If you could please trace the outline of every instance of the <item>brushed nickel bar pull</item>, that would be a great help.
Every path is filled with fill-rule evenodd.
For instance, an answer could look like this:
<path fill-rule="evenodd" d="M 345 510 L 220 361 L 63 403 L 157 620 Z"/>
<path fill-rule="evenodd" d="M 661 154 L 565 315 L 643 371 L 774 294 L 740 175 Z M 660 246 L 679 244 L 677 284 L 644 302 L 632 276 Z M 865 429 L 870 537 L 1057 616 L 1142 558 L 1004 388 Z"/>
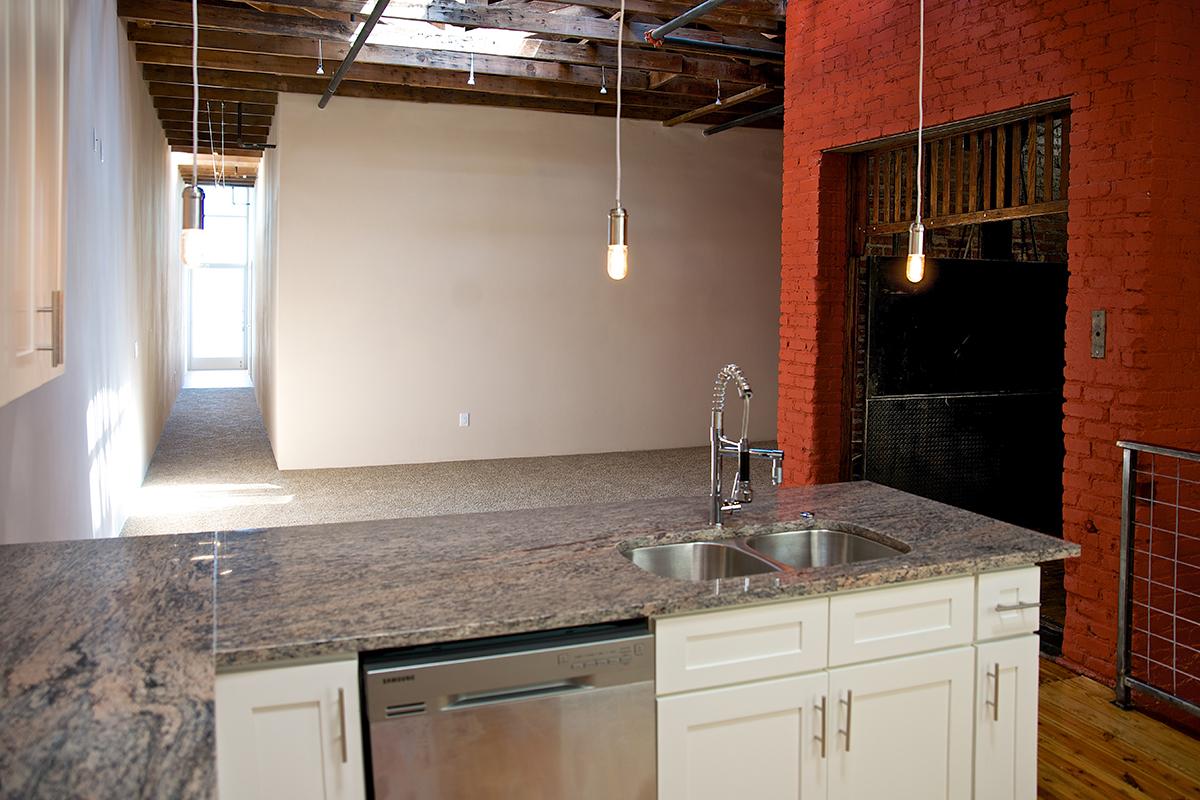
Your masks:
<path fill-rule="evenodd" d="M 988 677 L 994 680 L 992 705 L 993 707 L 993 721 L 998 723 L 999 719 L 1000 685 L 1001 666 L 998 661 L 994 666 L 994 675 L 989 669 Z"/>
<path fill-rule="evenodd" d="M 47 346 L 38 346 L 36 351 L 51 352 L 51 367 L 57 367 L 63 364 L 63 295 L 61 290 L 54 290 L 51 294 L 51 305 L 47 307 L 36 307 L 36 313 L 46 313 L 51 314 L 51 344 Z"/>
<path fill-rule="evenodd" d="M 339 687 L 338 692 L 338 701 L 339 719 L 341 735 L 341 760 L 343 764 L 348 763 L 348 755 L 347 732 L 345 716 L 345 693 L 344 689 Z"/>
<path fill-rule="evenodd" d="M 1011 604 L 997 604 L 995 610 L 1001 613 L 1005 612 L 1026 610 L 1027 609 L 1040 608 L 1041 602 L 1019 602 Z"/>
<path fill-rule="evenodd" d="M 826 717 L 827 711 L 827 696 L 823 694 L 819 704 L 814 704 L 814 710 L 820 711 L 820 736 L 816 737 L 820 742 L 821 747 L 820 754 L 822 759 L 826 758 L 827 750 L 827 721 Z"/>
<path fill-rule="evenodd" d="M 850 753 L 851 747 L 852 704 L 853 698 L 853 694 L 852 690 L 847 690 L 846 699 L 840 702 L 845 704 L 847 709 L 845 730 L 841 731 L 845 736 L 845 751 Z"/>

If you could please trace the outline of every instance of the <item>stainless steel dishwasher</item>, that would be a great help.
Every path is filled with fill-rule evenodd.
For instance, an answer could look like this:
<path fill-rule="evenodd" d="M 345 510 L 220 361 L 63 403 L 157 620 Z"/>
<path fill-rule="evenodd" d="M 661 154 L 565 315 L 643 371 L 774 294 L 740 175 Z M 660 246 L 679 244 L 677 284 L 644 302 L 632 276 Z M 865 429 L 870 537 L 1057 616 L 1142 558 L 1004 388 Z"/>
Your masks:
<path fill-rule="evenodd" d="M 653 686 L 653 640 L 644 621 L 608 624 L 421 647 L 365 655 L 360 666 L 369 742 L 368 780 L 376 800 L 441 800 L 507 798 L 526 800 L 652 800 L 656 793 L 655 696 Z"/>

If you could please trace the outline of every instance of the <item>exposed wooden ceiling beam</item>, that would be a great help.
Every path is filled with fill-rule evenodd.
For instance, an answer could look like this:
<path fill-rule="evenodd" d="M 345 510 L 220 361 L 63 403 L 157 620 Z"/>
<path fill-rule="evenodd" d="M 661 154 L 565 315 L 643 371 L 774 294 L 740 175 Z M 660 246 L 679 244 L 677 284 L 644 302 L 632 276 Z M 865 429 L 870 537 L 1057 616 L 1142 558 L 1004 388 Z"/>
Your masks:
<path fill-rule="evenodd" d="M 704 18 L 705 22 L 712 22 L 742 28 L 753 28 L 768 31 L 777 30 L 784 17 L 773 12 L 782 11 L 782 4 L 763 4 L 760 9 L 749 10 L 742 4 L 730 3 L 725 6 L 709 11 Z M 696 4 L 693 3 L 659 2 L 655 0 L 626 0 L 626 13 L 631 16 L 635 14 L 646 14 L 656 16 L 666 20 L 680 15 Z M 621 0 L 570 0 L 571 5 L 602 9 L 615 13 L 620 8 Z M 768 9 L 767 5 L 775 8 Z"/>
<path fill-rule="evenodd" d="M 392 18 L 448 24 L 473 28 L 488 28 L 584 39 L 596 42 L 616 43 L 619 38 L 618 24 L 612 21 L 551 12 L 527 10 L 520 6 L 508 7 L 470 6 L 444 0 L 427 0 L 427 3 L 393 2 L 388 6 L 387 15 Z M 197 14 L 200 27 L 291 36 L 302 36 L 349 42 L 353 37 L 356 26 L 333 21 L 285 14 L 265 14 L 257 11 L 201 6 Z M 118 16 L 140 22 L 167 22 L 182 25 L 191 25 L 190 4 L 176 0 L 118 0 Z M 732 37 L 688 28 L 681 31 L 693 40 L 753 47 L 783 55 L 782 44 L 760 36 Z M 644 34 L 655 26 L 632 22 L 623 30 L 627 44 L 645 47 Z"/>
<path fill-rule="evenodd" d="M 186 109 L 165 109 L 159 108 L 156 113 L 161 122 L 186 122 L 189 126 L 191 122 L 191 112 L 190 107 Z M 243 123 L 247 125 L 270 126 L 273 117 L 269 115 L 248 114 L 243 112 Z M 227 104 L 225 110 L 225 121 L 227 128 L 232 122 L 236 127 L 237 113 L 236 104 Z"/>
<path fill-rule="evenodd" d="M 472 92 L 583 101 L 600 105 L 615 105 L 615 92 L 602 95 L 594 87 L 523 78 L 477 75 L 475 86 L 468 86 L 461 74 L 366 64 L 356 65 L 351 77 L 358 82 L 402 85 L 412 87 L 449 89 L 467 93 Z M 314 75 L 315 61 L 310 64 L 304 59 L 281 57 L 260 57 L 262 72 L 237 69 L 235 59 L 221 63 L 228 69 L 202 67 L 199 71 L 200 83 L 205 86 L 310 93 L 322 94 L 327 81 Z M 687 95 L 634 91 L 625 91 L 623 95 L 624 106 L 685 110 L 695 107 L 695 100 Z M 144 78 L 154 82 L 172 82 L 187 85 L 192 81 L 190 66 L 143 64 Z"/>
<path fill-rule="evenodd" d="M 424 2 L 392 2 L 385 13 L 391 18 L 443 23 L 455 25 L 557 35 L 615 44 L 620 38 L 618 22 L 551 12 L 525 10 L 522 6 L 502 7 L 464 5 L 446 0 L 428 0 Z M 763 37 L 730 37 L 689 28 L 678 31 L 697 41 L 718 42 L 757 48 L 783 54 L 783 45 Z M 643 35 L 655 26 L 642 23 L 631 23 L 625 26 L 624 35 L 626 43 L 638 46 L 648 46 Z"/>
<path fill-rule="evenodd" d="M 191 136 L 191 124 L 190 119 L 185 121 L 162 120 L 163 129 L 169 133 L 178 133 L 187 137 Z M 263 137 L 264 141 L 271 131 L 269 126 L 243 124 L 241 138 L 247 140 L 251 137 Z M 232 143 L 238 139 L 236 122 L 231 124 L 227 119 L 224 131 L 224 139 L 226 143 Z M 214 141 L 221 142 L 222 132 L 218 123 L 215 119 L 212 123 L 212 137 Z M 209 134 L 209 126 L 207 118 L 202 115 L 199 126 L 202 133 L 206 138 Z"/>
<path fill-rule="evenodd" d="M 464 90 L 465 86 L 454 89 L 439 89 L 363 82 L 346 80 L 339 89 L 340 96 L 382 99 L 412 102 L 481 105 L 605 116 L 612 116 L 615 112 L 614 105 L 594 103 L 591 98 L 584 100 L 493 94 Z M 670 109 L 635 107 L 623 108 L 623 116 L 633 119 L 644 119 L 660 121 L 674 114 Z M 288 91 L 320 95 L 324 82 L 290 79 L 295 82 Z M 726 120 L 733 119 L 733 115 L 722 115 Z"/>
<path fill-rule="evenodd" d="M 183 114 L 190 120 L 192 104 L 190 98 L 176 97 L 163 97 L 153 96 L 152 101 L 155 108 L 164 112 Z M 243 114 L 249 117 L 253 117 L 269 119 L 273 118 L 275 106 L 241 102 Z M 232 106 L 233 114 L 237 113 L 238 101 L 227 101 L 227 113 Z"/>
<path fill-rule="evenodd" d="M 691 111 L 686 112 L 663 122 L 664 127 L 672 127 L 676 125 L 692 121 L 698 118 L 710 115 L 719 111 L 725 111 L 732 107 L 751 100 L 773 91 L 778 88 L 770 85 L 761 85 L 722 100 Z"/>
<path fill-rule="evenodd" d="M 202 27 L 232 30 L 248 30 L 277 35 L 319 37 L 324 39 L 348 41 L 353 37 L 356 25 L 306 16 L 283 14 L 267 14 L 253 10 L 211 6 L 200 4 L 197 11 L 198 24 Z M 176 0 L 117 0 L 118 17 L 139 22 L 168 22 L 191 27 L 191 3 Z"/>
<path fill-rule="evenodd" d="M 252 149 L 226 148 L 225 153 L 226 157 L 235 156 L 254 158 L 259 158 L 263 155 L 261 150 Z M 175 152 L 191 153 L 191 144 L 190 139 L 185 141 L 168 138 L 168 142 L 171 150 Z M 201 153 L 201 158 L 207 154 Z"/>
<path fill-rule="evenodd" d="M 475 54 L 476 70 L 484 73 L 532 77 L 547 74 L 552 79 L 568 80 L 572 74 L 582 83 L 600 83 L 598 66 L 615 67 L 615 48 L 526 40 L 519 55 L 499 55 L 475 49 L 475 42 L 460 37 L 459 41 L 430 42 L 429 47 L 405 47 L 389 45 L 366 45 L 358 56 L 358 62 L 466 71 L 471 52 Z M 734 83 L 753 84 L 782 79 L 779 71 L 769 67 L 754 67 L 721 59 L 693 59 L 674 54 L 632 50 L 625 60 L 629 78 L 625 86 L 646 88 L 646 78 L 638 64 L 669 74 L 682 74 Z M 216 30 L 202 30 L 199 39 L 201 47 L 207 49 L 311 57 L 315 54 L 315 43 L 308 39 Z M 163 25 L 146 26 L 131 24 L 129 30 L 130 42 L 191 47 L 191 30 Z M 340 42 L 324 42 L 324 56 L 332 61 L 343 59 L 350 46 Z M 594 71 L 571 71 L 549 72 L 538 63 L 542 61 L 592 67 Z M 448 45 L 449 49 L 435 47 L 438 43 Z M 610 84 L 616 76 L 609 75 Z"/>
<path fill-rule="evenodd" d="M 273 107 L 277 104 L 277 92 L 271 91 L 236 89 L 208 86 L 201 86 L 199 94 L 201 101 L 207 99 L 251 103 Z M 149 86 L 149 92 L 152 97 L 183 98 L 190 101 L 193 94 L 190 77 L 186 82 L 156 82 L 152 80 Z"/>

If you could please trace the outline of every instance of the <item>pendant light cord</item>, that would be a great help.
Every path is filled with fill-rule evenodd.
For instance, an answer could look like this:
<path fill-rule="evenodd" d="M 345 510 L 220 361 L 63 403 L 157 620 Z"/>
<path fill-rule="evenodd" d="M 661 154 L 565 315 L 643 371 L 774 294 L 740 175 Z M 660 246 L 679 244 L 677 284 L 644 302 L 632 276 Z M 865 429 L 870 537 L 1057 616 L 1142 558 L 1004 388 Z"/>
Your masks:
<path fill-rule="evenodd" d="M 624 29 L 625 0 L 621 0 L 620 13 L 617 30 L 618 34 L 617 63 L 616 110 L 616 208 L 621 208 L 621 124 L 623 69 L 623 51 Z"/>
<path fill-rule="evenodd" d="M 198 123 L 199 109 L 198 86 L 198 19 L 197 0 L 192 0 L 192 24 L 193 28 L 192 59 L 193 103 L 192 126 L 192 150 L 193 162 L 192 167 L 193 187 L 197 187 L 198 171 Z"/>
<path fill-rule="evenodd" d="M 925 54 L 924 17 L 925 5 L 924 0 L 919 1 L 919 63 L 918 86 L 918 122 L 916 168 L 916 224 L 921 224 L 923 197 L 922 189 L 923 175 L 923 79 Z"/>

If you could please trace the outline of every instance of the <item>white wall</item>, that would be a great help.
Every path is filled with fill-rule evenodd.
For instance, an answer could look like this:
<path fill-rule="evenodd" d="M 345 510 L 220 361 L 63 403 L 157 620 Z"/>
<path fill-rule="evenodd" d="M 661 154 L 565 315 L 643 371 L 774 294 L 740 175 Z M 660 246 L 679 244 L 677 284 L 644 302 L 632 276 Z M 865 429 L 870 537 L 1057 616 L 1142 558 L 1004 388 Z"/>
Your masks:
<path fill-rule="evenodd" d="M 0 543 L 118 535 L 180 385 L 179 271 L 172 232 L 178 224 L 168 188 L 173 185 L 165 139 L 116 14 L 114 0 L 76 0 L 68 4 L 66 214 L 66 367 L 64 375 L 0 408 Z M 103 142 L 103 164 L 93 148 L 93 127 Z"/>
<path fill-rule="evenodd" d="M 276 438 L 275 419 L 276 394 L 275 390 L 274 357 L 276 322 L 276 264 L 278 244 L 276 229 L 278 222 L 276 210 L 279 187 L 279 173 L 275 151 L 266 150 L 260 162 L 255 187 L 255 236 L 251 275 L 251 294 L 250 370 L 257 398 L 269 439 L 274 442 Z"/>
<path fill-rule="evenodd" d="M 606 216 L 614 197 L 613 120 L 527 111 L 337 98 L 322 112 L 312 96 L 281 95 L 274 127 L 278 142 L 278 245 L 272 441 L 280 468 L 288 469 L 609 451 L 694 445 L 706 442 L 711 385 L 718 368 L 729 360 L 742 364 L 756 391 L 752 436 L 775 438 L 782 152 L 780 132 L 742 129 L 706 139 L 693 125 L 669 129 L 648 121 L 624 123 L 624 201 L 630 215 L 630 278 L 617 284 L 605 276 Z M 471 411 L 471 427 L 458 428 L 458 411 Z"/>

